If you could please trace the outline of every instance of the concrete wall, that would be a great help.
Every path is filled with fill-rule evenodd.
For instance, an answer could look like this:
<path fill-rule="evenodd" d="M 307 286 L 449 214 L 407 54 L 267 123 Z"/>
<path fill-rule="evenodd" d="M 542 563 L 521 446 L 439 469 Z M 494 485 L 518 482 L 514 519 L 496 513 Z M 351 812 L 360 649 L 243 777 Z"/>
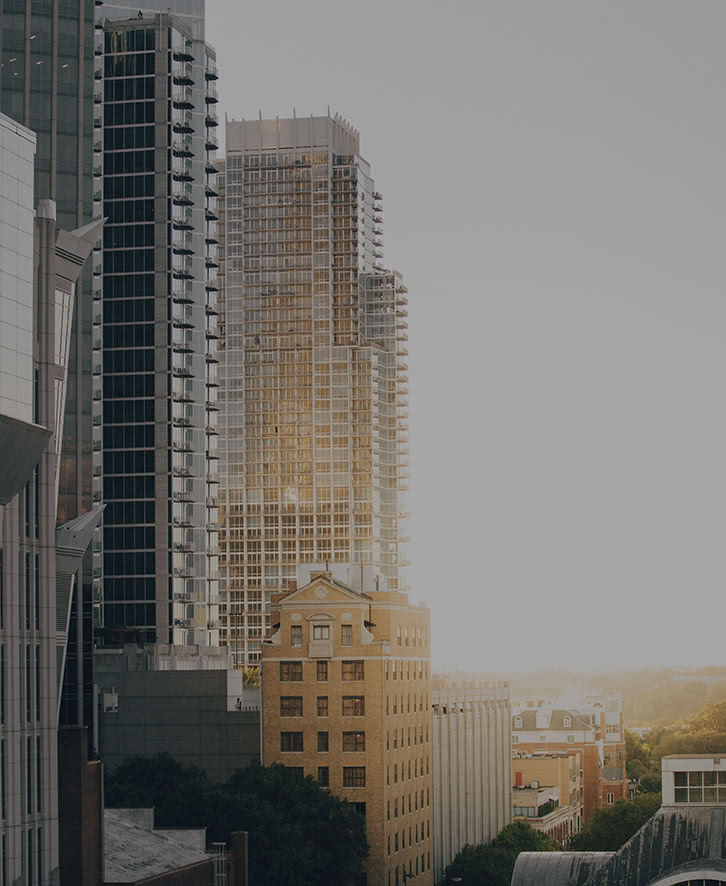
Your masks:
<path fill-rule="evenodd" d="M 130 757 L 137 755 L 153 755 L 167 751 L 182 764 L 197 766 L 205 770 L 211 781 L 224 782 L 237 770 L 260 758 L 260 710 L 228 710 L 227 671 L 136 672 L 106 675 L 106 680 L 115 688 L 118 699 L 117 710 L 99 712 L 100 757 L 111 770 Z"/>
<path fill-rule="evenodd" d="M 511 711 L 508 685 L 502 684 L 482 687 L 448 687 L 432 691 L 433 722 L 433 777 L 434 883 L 440 883 L 445 869 L 464 845 L 490 842 L 512 819 L 511 792 Z"/>

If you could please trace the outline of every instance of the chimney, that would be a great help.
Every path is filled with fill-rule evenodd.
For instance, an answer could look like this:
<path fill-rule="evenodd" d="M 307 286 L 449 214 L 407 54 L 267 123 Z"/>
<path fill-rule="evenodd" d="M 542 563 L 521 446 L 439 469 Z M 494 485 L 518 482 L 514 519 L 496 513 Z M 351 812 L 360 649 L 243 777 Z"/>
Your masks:
<path fill-rule="evenodd" d="M 296 591 L 297 589 L 297 583 L 296 579 L 289 579 L 287 583 L 288 591 L 288 593 L 292 593 Z"/>

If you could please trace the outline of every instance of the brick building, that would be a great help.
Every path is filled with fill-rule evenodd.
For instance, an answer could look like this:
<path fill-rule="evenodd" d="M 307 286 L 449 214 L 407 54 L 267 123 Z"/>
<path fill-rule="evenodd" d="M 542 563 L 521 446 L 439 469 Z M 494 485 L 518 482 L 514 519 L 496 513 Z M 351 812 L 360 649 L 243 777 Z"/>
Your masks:
<path fill-rule="evenodd" d="M 512 700 L 513 720 L 512 736 L 514 750 L 526 754 L 538 752 L 565 751 L 569 753 L 581 752 L 583 785 L 583 823 L 589 822 L 598 806 L 613 804 L 622 797 L 627 797 L 626 755 L 621 696 L 604 696 L 597 694 L 585 694 L 566 707 L 559 707 L 557 702 Z"/>
<path fill-rule="evenodd" d="M 571 836 L 581 830 L 583 815 L 582 756 L 579 751 L 571 753 L 564 751 L 526 755 L 515 752 L 512 759 L 513 813 L 515 818 L 525 818 L 534 827 L 566 846 Z M 557 788 L 557 804 L 542 817 L 522 811 L 532 805 L 523 801 L 522 790 L 533 785 L 538 789 L 543 785 Z"/>
<path fill-rule="evenodd" d="M 336 794 L 352 803 L 365 818 L 370 851 L 364 880 L 370 886 L 399 886 L 413 879 L 425 886 L 432 885 L 431 790 L 431 729 L 429 611 L 423 606 L 410 605 L 406 594 L 394 592 L 359 592 L 334 579 L 331 572 L 313 572 L 309 583 L 280 597 L 273 607 L 273 637 L 264 644 L 262 660 L 263 764 L 282 763 L 314 777 Z"/>

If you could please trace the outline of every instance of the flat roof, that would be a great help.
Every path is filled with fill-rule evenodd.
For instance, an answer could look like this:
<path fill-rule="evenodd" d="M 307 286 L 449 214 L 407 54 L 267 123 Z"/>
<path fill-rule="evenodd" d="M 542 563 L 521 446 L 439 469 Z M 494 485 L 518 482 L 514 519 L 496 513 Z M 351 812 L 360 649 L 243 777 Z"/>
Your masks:
<path fill-rule="evenodd" d="M 674 754 L 665 756 L 661 759 L 702 759 L 706 760 L 715 759 L 726 759 L 726 753 L 704 753 L 702 754 Z"/>

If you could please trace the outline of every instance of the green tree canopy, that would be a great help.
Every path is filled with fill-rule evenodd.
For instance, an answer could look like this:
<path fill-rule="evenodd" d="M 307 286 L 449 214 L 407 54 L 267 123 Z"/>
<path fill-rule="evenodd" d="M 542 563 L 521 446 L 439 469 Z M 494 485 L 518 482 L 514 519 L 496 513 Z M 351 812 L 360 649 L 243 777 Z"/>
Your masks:
<path fill-rule="evenodd" d="M 661 801 L 660 793 L 641 794 L 630 800 L 620 800 L 613 805 L 597 809 L 592 819 L 583 829 L 580 834 L 574 835 L 571 840 L 570 849 L 577 851 L 616 851 L 639 830 L 658 809 Z"/>
<path fill-rule="evenodd" d="M 247 831 L 249 835 L 249 861 L 250 881 L 260 886 L 318 886 L 324 882 L 348 886 L 356 883 L 368 851 L 365 833 L 365 818 L 350 804 L 332 794 L 311 777 L 305 777 L 282 765 L 267 767 L 256 765 L 240 770 L 224 785 L 211 784 L 200 769 L 182 766 L 167 753 L 150 758 L 134 757 L 105 776 L 106 806 L 155 807 L 156 824 L 161 827 L 207 827 L 208 840 L 228 842 L 232 831 Z"/>
<path fill-rule="evenodd" d="M 444 878 L 444 886 L 452 886 L 460 880 L 463 886 L 509 886 L 515 862 L 519 853 L 523 851 L 553 851 L 559 849 L 558 845 L 549 838 L 533 829 L 528 823 L 519 821 L 505 827 L 490 844 L 467 845 L 458 853 L 446 870 Z"/>

